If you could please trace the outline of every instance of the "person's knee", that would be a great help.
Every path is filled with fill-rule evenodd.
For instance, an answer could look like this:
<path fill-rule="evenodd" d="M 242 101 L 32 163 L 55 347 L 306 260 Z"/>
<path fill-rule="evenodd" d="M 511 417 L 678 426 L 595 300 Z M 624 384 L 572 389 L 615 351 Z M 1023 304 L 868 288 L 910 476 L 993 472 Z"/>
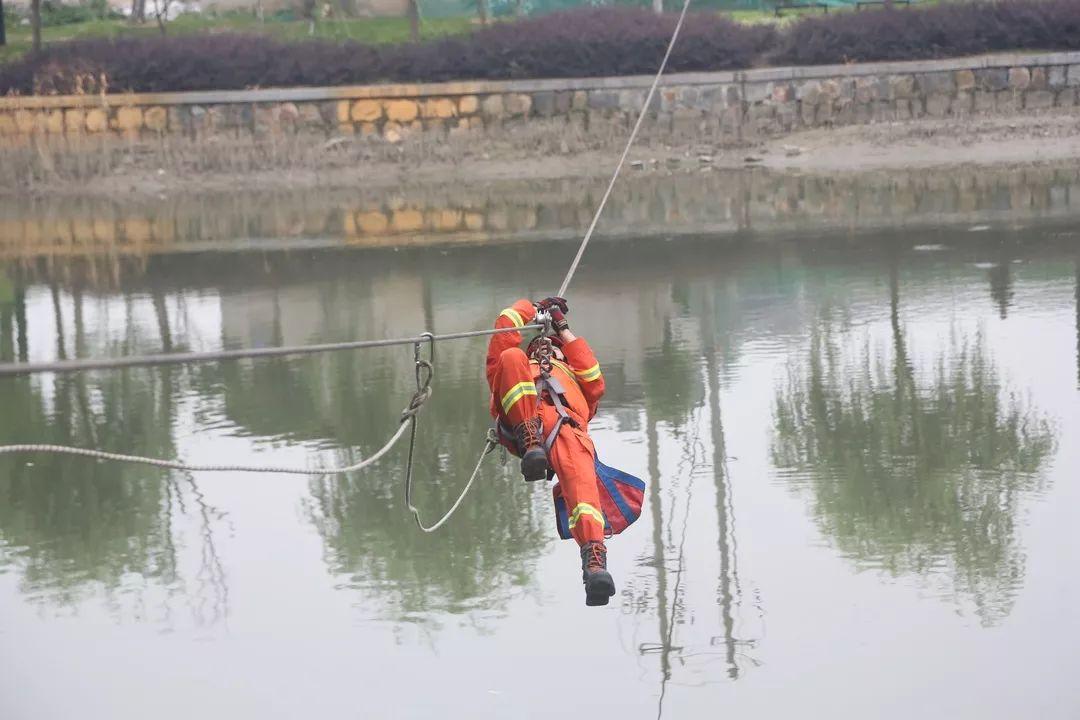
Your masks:
<path fill-rule="evenodd" d="M 500 363 L 504 365 L 528 365 L 528 358 L 523 350 L 518 347 L 512 347 L 503 351 L 500 355 Z"/>

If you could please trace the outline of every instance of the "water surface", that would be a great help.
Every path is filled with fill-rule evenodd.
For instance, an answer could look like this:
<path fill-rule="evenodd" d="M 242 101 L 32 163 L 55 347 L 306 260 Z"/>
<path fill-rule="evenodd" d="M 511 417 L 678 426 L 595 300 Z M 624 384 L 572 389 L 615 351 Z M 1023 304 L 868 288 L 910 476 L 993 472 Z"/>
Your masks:
<path fill-rule="evenodd" d="M 607 609 L 584 608 L 576 548 L 556 539 L 547 486 L 529 487 L 495 453 L 461 513 L 435 535 L 419 534 L 403 506 L 403 449 L 370 471 L 343 478 L 168 473 L 140 467 L 45 456 L 0 459 L 0 715 L 13 718 L 544 717 L 602 705 L 606 717 L 1070 717 L 1080 714 L 1076 669 L 1080 496 L 1077 438 L 1080 429 L 1080 251 L 1068 217 L 1003 220 L 999 213 L 985 223 L 864 231 L 646 233 L 602 240 L 590 250 L 571 293 L 573 327 L 592 341 L 609 387 L 593 430 L 602 458 L 649 481 L 643 517 L 609 547 L 619 593 Z M 358 248 L 328 241 L 315 249 L 284 243 L 241 250 L 75 257 L 21 257 L 0 274 L 0 359 L 7 361 L 318 342 L 483 328 L 516 296 L 544 296 L 557 286 L 574 244 L 507 241 L 496 247 Z M 412 350 L 403 348 L 286 359 L 0 380 L 0 442 L 55 442 L 205 462 L 335 463 L 370 453 L 387 439 L 413 388 Z M 417 500 L 429 521 L 451 504 L 471 469 L 488 424 L 482 340 L 437 347 L 435 394 L 420 423 Z"/>

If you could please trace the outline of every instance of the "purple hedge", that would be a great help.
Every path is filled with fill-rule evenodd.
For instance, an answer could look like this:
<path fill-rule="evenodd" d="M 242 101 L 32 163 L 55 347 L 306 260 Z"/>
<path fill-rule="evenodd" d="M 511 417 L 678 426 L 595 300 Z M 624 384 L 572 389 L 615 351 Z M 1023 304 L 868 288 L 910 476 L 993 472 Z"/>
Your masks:
<path fill-rule="evenodd" d="M 769 58 L 776 64 L 807 65 L 894 60 L 906 60 L 954 57 L 1000 51 L 1025 50 L 1068 50 L 1080 48 L 1080 0 L 1001 0 L 997 2 L 947 3 L 921 8 L 850 12 L 803 19 L 782 34 L 779 45 Z"/>
<path fill-rule="evenodd" d="M 385 46 L 320 42 L 284 43 L 261 35 L 207 35 L 111 40 L 79 40 L 49 46 L 45 52 L 0 66 L 0 94 L 49 94 L 240 89 L 257 87 L 322 86 L 392 82 L 432 82 L 466 79 L 503 79 L 611 76 L 654 73 L 675 24 L 674 15 L 657 16 L 645 10 L 625 7 L 577 10 L 496 25 L 465 35 L 422 43 Z M 1080 49 L 1080 0 L 1000 0 L 996 2 L 948 3 L 925 8 L 864 10 L 806 18 L 780 31 L 771 26 L 737 24 L 711 12 L 690 15 L 671 59 L 669 71 L 713 71 L 776 64 L 814 64 L 947 57 L 1005 50 Z"/>

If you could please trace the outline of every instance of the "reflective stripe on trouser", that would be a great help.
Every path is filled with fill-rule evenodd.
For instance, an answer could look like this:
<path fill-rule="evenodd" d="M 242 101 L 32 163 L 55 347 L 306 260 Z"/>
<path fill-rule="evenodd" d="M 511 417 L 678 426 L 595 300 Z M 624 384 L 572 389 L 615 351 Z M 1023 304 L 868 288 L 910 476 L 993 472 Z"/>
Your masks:
<path fill-rule="evenodd" d="M 533 379 L 533 370 L 526 355 L 520 348 L 515 347 L 506 350 L 500 355 L 498 367 L 495 371 L 492 389 L 499 415 L 511 429 L 528 419 L 536 416 L 538 409 L 537 392 Z"/>
<path fill-rule="evenodd" d="M 569 530 L 580 546 L 591 541 L 602 541 L 604 537 L 604 521 L 594 461 L 594 448 L 587 432 L 567 424 L 562 427 L 549 453 L 549 463 L 557 476 L 570 514 Z M 540 407 L 540 414 L 545 428 L 553 427 L 558 418 L 555 408 L 544 402 Z"/>

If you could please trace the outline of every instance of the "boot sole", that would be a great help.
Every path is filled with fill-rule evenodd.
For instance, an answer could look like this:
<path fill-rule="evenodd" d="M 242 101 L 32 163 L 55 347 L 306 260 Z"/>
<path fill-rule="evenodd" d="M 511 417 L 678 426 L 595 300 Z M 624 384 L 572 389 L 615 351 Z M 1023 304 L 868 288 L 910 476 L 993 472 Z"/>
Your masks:
<path fill-rule="evenodd" d="M 615 592 L 615 585 L 612 576 L 606 570 L 592 574 L 586 582 L 586 606 L 603 606 L 608 604 L 610 597 L 614 596 Z"/>
<path fill-rule="evenodd" d="M 521 472 L 526 482 L 534 482 L 547 479 L 548 465 L 546 456 L 543 451 L 538 449 L 526 452 L 521 462 Z"/>

